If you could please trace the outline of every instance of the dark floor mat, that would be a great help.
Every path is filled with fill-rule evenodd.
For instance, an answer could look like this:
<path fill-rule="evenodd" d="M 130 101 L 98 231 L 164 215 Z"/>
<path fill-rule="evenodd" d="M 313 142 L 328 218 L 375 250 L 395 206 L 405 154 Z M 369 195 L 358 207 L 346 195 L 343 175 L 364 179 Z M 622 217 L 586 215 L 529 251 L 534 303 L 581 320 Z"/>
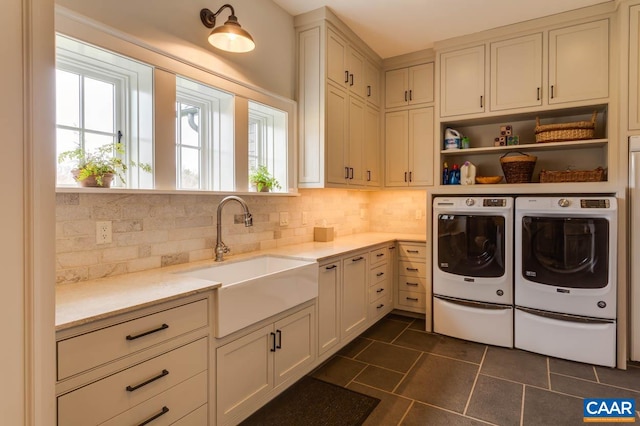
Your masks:
<path fill-rule="evenodd" d="M 361 425 L 380 401 L 380 400 L 314 378 L 309 376 L 305 376 L 277 397 L 240 424 L 244 426 L 258 425 L 263 426 L 275 425 L 282 426 L 328 426 L 352 426 Z"/>

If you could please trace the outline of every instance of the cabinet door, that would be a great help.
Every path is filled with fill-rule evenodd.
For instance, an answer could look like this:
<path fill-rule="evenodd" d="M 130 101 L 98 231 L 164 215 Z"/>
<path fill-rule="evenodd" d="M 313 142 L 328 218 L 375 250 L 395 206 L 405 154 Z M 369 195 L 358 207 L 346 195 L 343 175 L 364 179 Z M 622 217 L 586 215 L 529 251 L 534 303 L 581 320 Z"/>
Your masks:
<path fill-rule="evenodd" d="M 349 169 L 349 176 L 348 185 L 364 186 L 366 180 L 364 152 L 365 148 L 365 106 L 363 101 L 350 95 L 349 102 L 349 113 L 348 117 L 349 137 L 346 145 L 348 150 L 347 165 Z"/>
<path fill-rule="evenodd" d="M 380 112 L 367 104 L 365 111 L 364 132 L 364 139 L 365 177 L 366 186 L 379 187 L 381 183 L 380 168 L 380 153 L 381 149 L 380 140 Z"/>
<path fill-rule="evenodd" d="M 340 260 L 319 266 L 317 307 L 318 311 L 318 355 L 321 355 L 333 347 L 339 342 L 340 328 L 339 320 L 340 304 L 341 264 Z"/>
<path fill-rule="evenodd" d="M 580 101 L 608 97 L 609 43 L 608 30 L 608 19 L 549 31 L 549 104 L 555 104 L 576 101 Z"/>
<path fill-rule="evenodd" d="M 240 411 L 243 407 L 253 405 L 273 388 L 273 345 L 272 331 L 274 326 L 271 324 L 216 349 L 217 387 L 217 410 L 218 424 L 230 424 L 237 411 Z"/>
<path fill-rule="evenodd" d="M 408 140 L 409 136 L 408 121 L 409 111 L 401 111 L 393 112 L 385 114 L 385 186 L 390 187 L 403 187 L 408 185 Z"/>
<path fill-rule="evenodd" d="M 434 112 L 432 107 L 409 110 L 408 156 L 409 166 L 409 186 L 422 186 L 433 185 L 433 174 L 434 124 Z"/>
<path fill-rule="evenodd" d="M 366 95 L 365 72 L 365 60 L 364 56 L 352 47 L 348 47 L 347 68 L 349 76 L 349 80 L 348 84 L 350 92 L 360 97 L 364 98 Z"/>
<path fill-rule="evenodd" d="M 367 281 L 368 265 L 366 253 L 361 253 L 343 260 L 342 304 L 341 315 L 341 339 L 343 340 L 361 332 L 366 325 L 368 304 L 368 290 Z"/>
<path fill-rule="evenodd" d="M 484 88 L 485 70 L 485 45 L 451 52 L 442 53 L 440 57 L 440 86 L 441 102 L 440 113 L 442 117 L 484 112 L 485 96 Z"/>
<path fill-rule="evenodd" d="M 326 141 L 327 146 L 326 161 L 325 167 L 327 179 L 329 183 L 346 185 L 349 172 L 346 161 L 347 149 L 347 139 L 348 125 L 347 127 L 349 97 L 346 92 L 331 85 L 327 85 L 326 114 Z"/>
<path fill-rule="evenodd" d="M 411 105 L 434 102 L 434 63 L 429 63 L 410 67 L 408 71 L 409 87 L 409 104 Z"/>
<path fill-rule="evenodd" d="M 385 74 L 385 106 L 388 108 L 401 107 L 408 104 L 408 95 L 409 75 L 407 67 L 400 69 L 387 71 Z"/>
<path fill-rule="evenodd" d="M 491 110 L 499 110 L 537 106 L 542 105 L 542 34 L 538 33 L 527 36 L 491 43 Z"/>
<path fill-rule="evenodd" d="M 327 76 L 329 80 L 342 87 L 346 87 L 349 81 L 349 74 L 346 63 L 348 45 L 346 41 L 330 28 L 327 28 Z"/>
<path fill-rule="evenodd" d="M 374 64 L 369 61 L 365 61 L 365 96 L 368 102 L 369 102 L 373 105 L 378 106 L 380 105 L 380 73 L 378 67 Z"/>
<path fill-rule="evenodd" d="M 274 362 L 275 382 L 275 387 L 285 382 L 289 379 L 301 376 L 304 372 L 305 367 L 311 363 L 315 358 L 315 347 L 314 343 L 315 335 L 313 327 L 314 325 L 314 311 L 313 307 L 309 307 L 278 321 L 274 324 L 276 336 L 276 349 Z"/>
<path fill-rule="evenodd" d="M 629 51 L 629 130 L 640 130 L 640 4 L 630 8 L 630 28 Z"/>

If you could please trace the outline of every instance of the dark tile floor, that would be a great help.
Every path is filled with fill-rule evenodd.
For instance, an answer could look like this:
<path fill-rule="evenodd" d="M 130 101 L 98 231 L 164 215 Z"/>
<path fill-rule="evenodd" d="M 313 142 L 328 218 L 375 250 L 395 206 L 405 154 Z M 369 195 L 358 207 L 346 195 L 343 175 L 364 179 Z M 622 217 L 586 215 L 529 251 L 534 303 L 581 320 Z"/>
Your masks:
<path fill-rule="evenodd" d="M 502 348 L 460 340 L 425 332 L 424 321 L 391 314 L 365 332 L 311 374 L 315 377 L 377 398 L 381 400 L 364 425 L 555 425 L 583 425 L 583 398 L 636 398 L 636 407 L 640 407 L 640 366 L 630 366 L 626 371 L 577 363 L 548 357 L 519 350 Z"/>

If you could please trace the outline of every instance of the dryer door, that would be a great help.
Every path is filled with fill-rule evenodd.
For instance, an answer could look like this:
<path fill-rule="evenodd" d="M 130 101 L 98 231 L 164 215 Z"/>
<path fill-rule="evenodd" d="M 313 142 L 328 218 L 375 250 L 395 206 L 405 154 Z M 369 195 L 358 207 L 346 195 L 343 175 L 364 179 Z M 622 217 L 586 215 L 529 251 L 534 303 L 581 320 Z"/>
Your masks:
<path fill-rule="evenodd" d="M 594 289 L 608 286 L 609 250 L 609 221 L 604 218 L 569 218 L 524 216 L 522 220 L 522 276 L 531 281 L 542 284 L 561 287 Z"/>
<path fill-rule="evenodd" d="M 504 216 L 494 215 L 439 214 L 438 218 L 437 231 L 438 231 L 437 264 L 441 271 L 453 274 L 470 277 L 502 277 L 505 273 L 505 220 Z"/>

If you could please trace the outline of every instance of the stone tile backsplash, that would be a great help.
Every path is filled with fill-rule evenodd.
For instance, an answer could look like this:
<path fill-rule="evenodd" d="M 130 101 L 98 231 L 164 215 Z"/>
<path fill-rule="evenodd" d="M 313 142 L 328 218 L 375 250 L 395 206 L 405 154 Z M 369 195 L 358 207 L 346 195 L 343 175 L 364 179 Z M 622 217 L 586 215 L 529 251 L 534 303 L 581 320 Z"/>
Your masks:
<path fill-rule="evenodd" d="M 58 193 L 56 199 L 56 282 L 60 284 L 128 273 L 212 258 L 216 239 L 216 206 L 225 195 L 80 193 Z M 324 223 L 335 228 L 336 236 L 342 236 L 370 231 L 389 232 L 427 233 L 424 216 L 426 191 L 381 191 L 373 192 L 331 189 L 300 190 L 299 197 L 241 196 L 247 203 L 253 216 L 253 227 L 246 228 L 241 224 L 234 224 L 234 215 L 242 212 L 240 206 L 233 202 L 225 205 L 222 220 L 223 240 L 235 254 L 313 241 L 313 227 Z M 109 244 L 96 245 L 96 221 L 112 221 L 113 241 Z M 280 226 L 280 212 L 288 212 L 290 225 Z M 418 209 L 423 212 L 421 219 L 416 219 Z M 308 223 L 302 224 L 303 211 Z"/>

